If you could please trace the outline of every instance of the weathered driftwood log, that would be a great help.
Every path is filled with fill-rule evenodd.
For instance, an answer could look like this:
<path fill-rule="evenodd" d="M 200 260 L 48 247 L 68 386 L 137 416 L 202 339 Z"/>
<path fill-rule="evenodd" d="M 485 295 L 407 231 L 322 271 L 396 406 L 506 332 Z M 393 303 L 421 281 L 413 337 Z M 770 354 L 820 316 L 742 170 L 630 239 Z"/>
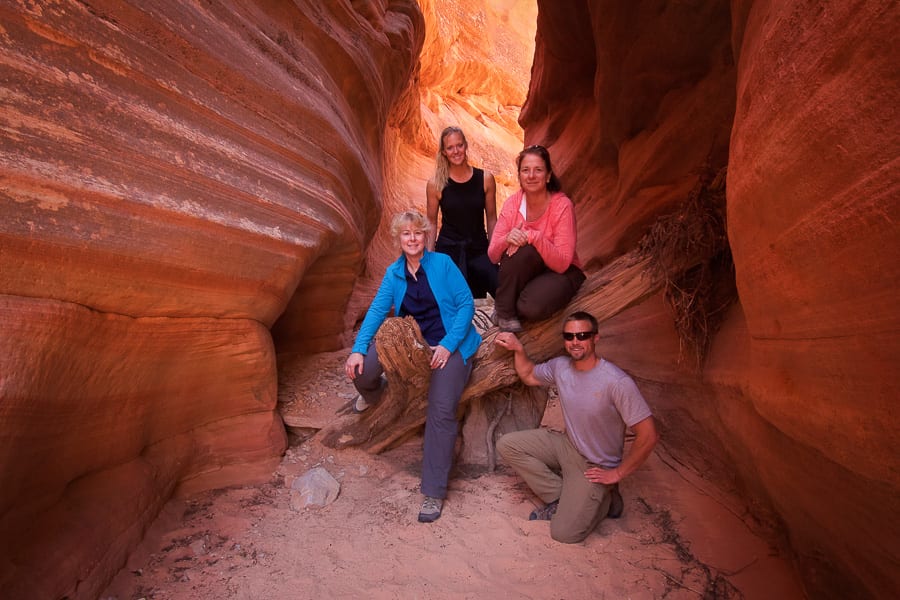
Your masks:
<path fill-rule="evenodd" d="M 580 291 L 565 310 L 565 315 L 580 309 L 589 312 L 602 322 L 639 303 L 660 289 L 662 280 L 647 275 L 648 258 L 641 257 L 636 251 L 621 257 L 587 278 Z M 511 354 L 494 345 L 494 339 L 500 330 L 493 328 L 484 334 L 470 381 L 463 394 L 461 404 L 467 403 L 471 399 L 516 383 L 518 379 L 513 366 Z M 526 323 L 526 330 L 519 337 L 530 357 L 537 362 L 545 361 L 561 351 L 561 320 L 565 316 L 562 312 L 552 318 L 536 323 Z"/>
<path fill-rule="evenodd" d="M 402 441 L 417 430 L 424 423 L 428 386 L 431 370 L 429 366 L 431 351 L 412 317 L 386 319 L 376 334 L 375 342 L 388 384 L 380 402 L 360 415 L 351 414 L 332 423 L 320 432 L 324 444 L 331 447 L 362 446 L 375 454 Z"/>
<path fill-rule="evenodd" d="M 405 440 L 424 424 L 430 373 L 429 362 L 431 353 L 414 320 L 407 317 L 387 319 L 379 330 L 375 340 L 388 382 L 388 387 L 380 403 L 361 415 L 349 415 L 332 423 L 321 432 L 323 444 L 333 447 L 360 446 L 373 453 L 378 453 Z M 641 256 L 635 251 L 618 259 L 590 276 L 565 311 L 585 310 L 593 314 L 600 321 L 610 318 L 654 293 L 660 288 L 660 280 L 646 276 L 648 259 Z M 468 401 L 519 383 L 510 353 L 494 345 L 497 328 L 486 331 L 475 358 L 474 369 L 460 402 L 459 414 L 463 413 Z M 542 322 L 529 324 L 520 338 L 529 354 L 535 361 L 544 361 L 559 352 L 560 315 Z"/>
<path fill-rule="evenodd" d="M 461 444 L 456 459 L 459 464 L 486 466 L 488 471 L 493 471 L 496 466 L 497 457 L 495 449 L 497 440 L 505 433 L 538 427 L 542 420 L 548 401 L 548 389 L 541 387 L 530 387 L 523 384 L 517 384 L 479 397 L 474 397 L 467 403 L 465 418 L 462 425 Z"/>

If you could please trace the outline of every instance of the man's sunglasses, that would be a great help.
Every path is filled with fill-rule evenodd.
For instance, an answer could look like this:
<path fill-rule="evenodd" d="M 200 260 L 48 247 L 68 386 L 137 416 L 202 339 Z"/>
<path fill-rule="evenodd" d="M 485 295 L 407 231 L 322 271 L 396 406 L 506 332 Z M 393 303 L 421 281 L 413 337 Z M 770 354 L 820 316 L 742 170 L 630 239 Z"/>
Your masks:
<path fill-rule="evenodd" d="M 571 341 L 576 338 L 580 341 L 584 341 L 590 339 L 598 333 L 595 331 L 587 331 L 585 332 L 563 332 L 562 335 L 565 341 Z"/>

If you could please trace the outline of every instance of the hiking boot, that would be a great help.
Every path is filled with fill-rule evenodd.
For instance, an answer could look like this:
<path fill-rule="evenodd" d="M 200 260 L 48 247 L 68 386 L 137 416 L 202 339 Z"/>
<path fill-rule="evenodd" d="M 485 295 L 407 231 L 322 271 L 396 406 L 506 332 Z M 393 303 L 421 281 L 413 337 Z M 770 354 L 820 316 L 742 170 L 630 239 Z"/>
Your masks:
<path fill-rule="evenodd" d="M 443 500 L 436 497 L 426 496 L 424 500 L 420 511 L 418 515 L 418 521 L 424 523 L 430 523 L 436 521 L 441 516 Z"/>
<path fill-rule="evenodd" d="M 552 516 L 556 513 L 558 507 L 559 499 L 548 504 L 541 508 L 538 508 L 532 511 L 529 516 L 529 520 L 551 520 Z"/>
<path fill-rule="evenodd" d="M 610 491 L 611 500 L 609 509 L 607 514 L 607 518 L 616 519 L 620 518 L 624 509 L 624 502 L 619 490 L 619 486 L 618 483 L 613 485 Z"/>
<path fill-rule="evenodd" d="M 519 320 L 515 317 L 510 318 L 506 319 L 507 318 L 498 317 L 498 324 L 500 331 L 506 332 L 519 333 L 524 330 Z"/>

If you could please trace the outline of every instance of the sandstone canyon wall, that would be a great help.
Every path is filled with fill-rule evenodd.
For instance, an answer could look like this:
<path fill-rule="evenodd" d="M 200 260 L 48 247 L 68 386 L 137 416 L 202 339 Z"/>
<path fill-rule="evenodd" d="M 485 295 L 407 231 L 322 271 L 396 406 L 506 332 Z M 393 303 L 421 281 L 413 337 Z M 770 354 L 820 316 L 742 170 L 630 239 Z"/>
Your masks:
<path fill-rule="evenodd" d="M 171 493 L 268 478 L 285 446 L 285 431 L 276 410 L 276 352 L 269 330 L 291 301 L 306 318 L 297 331 L 311 348 L 339 345 L 343 331 L 343 316 L 365 249 L 382 214 L 383 134 L 390 112 L 409 84 L 424 37 L 423 18 L 414 0 L 331 2 L 232 2 L 102 1 L 0 2 L 0 211 L 0 591 L 10 598 L 95 598 Z"/>
<path fill-rule="evenodd" d="M 603 352 L 637 376 L 660 418 L 666 448 L 709 478 L 744 495 L 747 520 L 783 533 L 792 547 L 811 598 L 888 598 L 900 588 L 900 449 L 896 405 L 900 390 L 897 292 L 900 287 L 900 216 L 896 111 L 898 104 L 897 35 L 900 23 L 896 2 L 574 2 L 563 5 L 541 0 L 537 45 L 529 98 L 521 116 L 527 142 L 549 143 L 560 173 L 578 208 L 581 255 L 597 266 L 633 245 L 657 216 L 676 211 L 702 170 L 727 168 L 727 234 L 733 253 L 737 302 L 730 305 L 700 373 L 684 358 L 662 293 L 602 325 Z"/>
<path fill-rule="evenodd" d="M 603 324 L 603 352 L 635 375 L 659 417 L 668 451 L 721 485 L 746 496 L 746 520 L 782 531 L 794 549 L 811 597 L 886 597 L 899 587 L 898 550 L 898 322 L 897 83 L 897 10 L 891 2 L 718 1 L 698 2 L 539 1 L 531 88 L 520 116 L 525 82 L 535 8 L 527 1 L 499 0 L 489 4 L 388 0 L 255 2 L 0 2 L 0 124 L 0 567 L 0 586 L 8 593 L 37 590 L 33 597 L 93 598 L 171 493 L 267 477 L 286 442 L 275 408 L 276 354 L 334 349 L 346 344 L 384 264 L 395 254 L 383 232 L 384 216 L 411 203 L 422 207 L 437 134 L 448 123 L 460 124 L 468 133 L 474 161 L 497 173 L 500 199 L 515 186 L 511 158 L 522 143 L 515 120 L 520 117 L 528 142 L 549 144 L 558 172 L 578 211 L 581 253 L 593 270 L 634 246 L 658 216 L 678 210 L 701 171 L 727 169 L 728 231 L 738 300 L 728 308 L 701 372 L 683 358 L 664 296 L 658 295 Z"/>

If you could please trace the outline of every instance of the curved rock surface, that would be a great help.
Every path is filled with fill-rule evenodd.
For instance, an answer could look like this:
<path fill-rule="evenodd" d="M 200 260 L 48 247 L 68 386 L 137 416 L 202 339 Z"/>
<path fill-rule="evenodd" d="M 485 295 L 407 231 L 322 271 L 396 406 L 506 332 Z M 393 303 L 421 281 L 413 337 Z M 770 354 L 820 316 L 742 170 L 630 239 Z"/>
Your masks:
<path fill-rule="evenodd" d="M 900 283 L 900 162 L 900 134 L 897 129 L 898 83 L 896 40 L 900 19 L 897 3 L 875 2 L 858 5 L 847 2 L 811 7 L 798 3 L 758 2 L 749 11 L 738 56 L 737 107 L 731 143 L 728 202 L 729 234 L 737 268 L 737 282 L 749 337 L 746 371 L 728 375 L 767 425 L 766 436 L 747 447 L 760 449 L 758 473 L 788 529 L 805 577 L 814 593 L 847 597 L 864 591 L 875 597 L 900 589 L 900 574 L 893 559 L 900 551 L 900 438 L 895 405 L 900 395 L 900 312 L 896 299 Z"/>
<path fill-rule="evenodd" d="M 276 410 L 276 354 L 270 329 L 289 304 L 302 317 L 294 331 L 311 348 L 339 345 L 344 330 L 343 317 L 363 254 L 383 212 L 383 134 L 392 108 L 408 87 L 424 37 L 424 20 L 414 0 L 323 2 L 302 1 L 290 3 L 7 2 L 0 5 L 0 95 L 0 273 L 0 396 L 0 586 L 7 597 L 95 598 L 170 494 L 270 477 L 287 441 Z"/>
<path fill-rule="evenodd" d="M 701 374 L 682 362 L 669 310 L 660 299 L 645 303 L 603 325 L 604 353 L 637 375 L 661 417 L 666 445 L 702 473 L 745 492 L 753 519 L 781 531 L 794 550 L 809 594 L 816 598 L 887 597 L 900 586 L 896 560 L 900 546 L 900 446 L 895 405 L 900 392 L 897 291 L 900 287 L 900 181 L 898 163 L 896 38 L 900 14 L 893 2 L 809 4 L 801 2 L 661 3 L 577 2 L 566 8 L 545 0 L 540 3 L 537 48 L 529 99 L 521 115 L 527 142 L 549 143 L 563 181 L 577 204 L 581 254 L 595 266 L 633 245 L 656 216 L 677 210 L 700 170 L 727 166 L 727 218 L 739 300 L 728 312 Z"/>
<path fill-rule="evenodd" d="M 11 596 L 94 598 L 170 494 L 268 477 L 286 442 L 275 408 L 277 353 L 326 351 L 346 344 L 393 249 L 383 223 L 398 207 L 422 206 L 439 130 L 456 123 L 468 133 L 473 161 L 495 172 L 500 200 L 516 186 L 512 158 L 524 139 L 549 146 L 559 175 L 579 214 L 579 253 L 593 269 L 634 246 L 658 216 L 677 211 L 702 170 L 728 168 L 727 213 L 738 300 L 728 308 L 701 373 L 684 361 L 665 300 L 658 295 L 603 324 L 603 353 L 635 375 L 658 415 L 669 451 L 718 483 L 746 496 L 749 522 L 781 532 L 794 550 L 811 598 L 886 597 L 900 586 L 896 562 L 900 539 L 900 441 L 894 404 L 900 393 L 897 291 L 900 280 L 896 42 L 900 16 L 895 2 L 689 2 L 539 1 L 535 34 L 535 6 L 523 0 L 498 0 L 491 3 L 395 0 L 187 3 L 132 2 L 7 3 L 0 6 L 0 211 L 0 586 Z"/>

